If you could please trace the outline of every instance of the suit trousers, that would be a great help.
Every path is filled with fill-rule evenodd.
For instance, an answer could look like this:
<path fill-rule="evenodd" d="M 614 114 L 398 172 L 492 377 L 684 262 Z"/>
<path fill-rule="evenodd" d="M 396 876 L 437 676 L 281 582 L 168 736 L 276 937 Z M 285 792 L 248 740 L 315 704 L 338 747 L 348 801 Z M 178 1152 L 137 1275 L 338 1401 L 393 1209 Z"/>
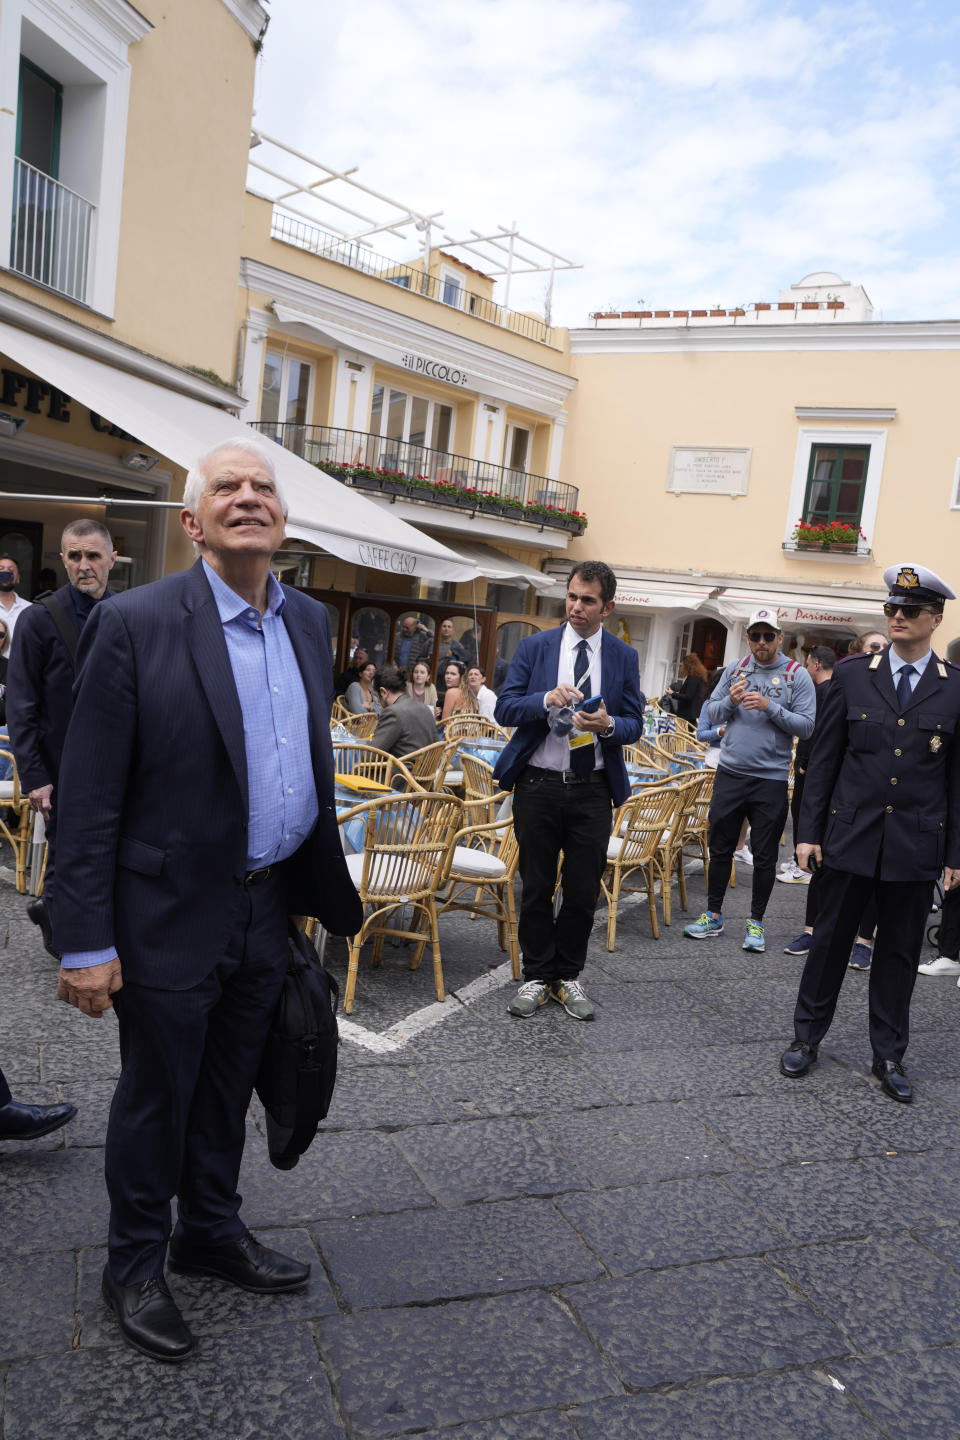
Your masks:
<path fill-rule="evenodd" d="M 944 892 L 939 931 L 938 955 L 956 960 L 960 958 L 960 887 Z"/>
<path fill-rule="evenodd" d="M 824 867 L 818 887 L 819 908 L 811 944 L 801 978 L 794 1019 L 796 1039 L 818 1046 L 831 1024 L 851 952 L 868 899 L 876 893 L 878 922 L 869 980 L 869 1031 L 874 1057 L 901 1062 L 909 1041 L 909 1011 L 933 890 L 934 881 L 891 882 Z"/>
<path fill-rule="evenodd" d="M 170 1200 L 178 1196 L 177 1235 L 205 1247 L 226 1244 L 245 1235 L 237 1187 L 245 1137 L 245 1118 L 270 1022 L 281 989 L 287 962 L 287 919 L 282 869 L 276 869 L 264 882 L 244 889 L 240 916 L 231 928 L 221 957 L 200 984 L 177 992 L 127 982 L 113 999 L 118 1018 L 122 1069 L 110 1112 L 106 1142 L 106 1180 L 110 1198 L 109 1267 L 118 1285 L 138 1284 L 162 1274 L 170 1231 Z"/>
<path fill-rule="evenodd" d="M 603 771 L 594 772 L 595 779 L 566 785 L 558 772 L 536 772 L 529 768 L 520 775 L 515 785 L 514 822 L 519 848 L 518 870 L 523 884 L 517 934 L 523 958 L 523 980 L 549 981 L 576 978 L 583 969 L 605 864 L 613 811 L 608 782 Z M 555 920 L 553 906 L 559 855 L 563 853 L 561 910 Z"/>

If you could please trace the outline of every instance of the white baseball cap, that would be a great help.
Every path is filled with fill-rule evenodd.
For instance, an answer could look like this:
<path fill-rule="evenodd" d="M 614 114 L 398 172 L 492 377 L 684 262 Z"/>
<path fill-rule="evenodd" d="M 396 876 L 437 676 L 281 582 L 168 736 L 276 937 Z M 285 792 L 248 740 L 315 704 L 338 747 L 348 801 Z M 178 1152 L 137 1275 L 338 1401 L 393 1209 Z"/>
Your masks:
<path fill-rule="evenodd" d="M 768 626 L 779 633 L 781 628 L 776 608 L 762 607 L 752 613 L 747 624 L 747 631 L 760 624 Z"/>

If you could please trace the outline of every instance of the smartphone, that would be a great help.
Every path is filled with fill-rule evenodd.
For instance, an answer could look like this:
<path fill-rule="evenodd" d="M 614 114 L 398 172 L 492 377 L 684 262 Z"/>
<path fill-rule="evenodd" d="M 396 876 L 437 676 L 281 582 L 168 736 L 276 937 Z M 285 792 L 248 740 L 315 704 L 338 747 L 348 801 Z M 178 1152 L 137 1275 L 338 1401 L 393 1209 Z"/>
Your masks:
<path fill-rule="evenodd" d="M 585 713 L 594 713 L 603 703 L 603 699 L 602 695 L 596 695 L 588 698 L 578 704 L 575 708 Z"/>
<path fill-rule="evenodd" d="M 808 858 L 807 863 L 808 868 L 811 874 L 816 874 L 820 868 L 820 864 L 815 855 L 811 854 Z"/>

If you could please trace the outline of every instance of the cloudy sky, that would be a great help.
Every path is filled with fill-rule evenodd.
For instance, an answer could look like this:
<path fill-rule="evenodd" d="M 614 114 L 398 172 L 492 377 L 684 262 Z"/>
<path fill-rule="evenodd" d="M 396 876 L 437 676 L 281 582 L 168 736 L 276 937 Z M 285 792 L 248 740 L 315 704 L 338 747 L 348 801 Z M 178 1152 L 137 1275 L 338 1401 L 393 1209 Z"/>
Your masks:
<path fill-rule="evenodd" d="M 592 309 L 733 306 L 768 299 L 813 270 L 826 269 L 865 286 L 881 319 L 960 317 L 960 267 L 957 263 L 960 157 L 960 12 L 951 0 L 851 0 L 835 5 L 762 0 L 700 0 L 690 5 L 637 0 L 339 0 L 273 0 L 256 94 L 257 125 L 334 168 L 359 166 L 357 178 L 422 212 L 442 211 L 447 232 L 488 231 L 516 220 L 523 233 L 584 265 L 557 280 L 553 321 L 580 325 Z M 513 308 L 542 308 L 542 280 L 514 281 Z M 376 242 L 377 248 L 395 256 L 416 247 Z"/>

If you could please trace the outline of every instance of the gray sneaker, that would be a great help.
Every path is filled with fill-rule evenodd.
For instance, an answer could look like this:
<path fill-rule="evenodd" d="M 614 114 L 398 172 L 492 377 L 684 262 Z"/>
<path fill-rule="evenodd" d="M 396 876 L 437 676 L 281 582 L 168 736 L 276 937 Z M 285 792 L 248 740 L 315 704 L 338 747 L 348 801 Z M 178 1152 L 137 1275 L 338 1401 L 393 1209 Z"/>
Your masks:
<path fill-rule="evenodd" d="M 543 982 L 534 980 L 521 984 L 516 995 L 509 1003 L 507 1009 L 510 1015 L 526 1018 L 531 1016 L 548 1000 L 548 986 Z"/>
<path fill-rule="evenodd" d="M 579 1020 L 589 1021 L 595 1019 L 595 1006 L 586 996 L 579 981 L 574 979 L 554 980 L 549 987 L 549 996 L 563 1007 L 569 1015 Z"/>

